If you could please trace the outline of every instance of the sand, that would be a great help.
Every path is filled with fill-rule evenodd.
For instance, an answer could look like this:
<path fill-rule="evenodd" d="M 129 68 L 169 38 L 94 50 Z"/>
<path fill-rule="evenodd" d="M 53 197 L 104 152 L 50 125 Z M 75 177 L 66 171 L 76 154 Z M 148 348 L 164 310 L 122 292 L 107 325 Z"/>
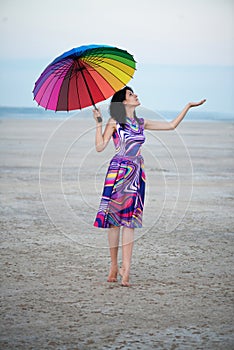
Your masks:
<path fill-rule="evenodd" d="M 233 124 L 218 122 L 183 122 L 176 131 L 147 133 L 147 141 L 143 150 L 147 180 L 147 186 L 144 219 L 144 228 L 136 231 L 131 274 L 131 288 L 123 288 L 119 283 L 106 283 L 110 261 L 105 230 L 97 229 L 92 226 L 99 203 L 106 168 L 113 151 L 112 143 L 102 154 L 94 151 L 94 131 L 92 118 L 86 121 L 75 118 L 64 120 L 0 120 L 1 164 L 1 315 L 0 348 L 5 349 L 210 349 L 234 349 L 233 316 L 233 239 L 234 235 L 233 202 Z"/>

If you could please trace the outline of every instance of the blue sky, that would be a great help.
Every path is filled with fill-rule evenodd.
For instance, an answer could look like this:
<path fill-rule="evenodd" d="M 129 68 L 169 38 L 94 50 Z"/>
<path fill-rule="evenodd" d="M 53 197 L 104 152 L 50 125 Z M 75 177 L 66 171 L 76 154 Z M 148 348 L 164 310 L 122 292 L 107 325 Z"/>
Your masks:
<path fill-rule="evenodd" d="M 80 45 L 94 43 L 99 44 L 104 43 L 126 49 L 133 54 L 137 62 L 137 70 L 133 80 L 129 83 L 137 92 L 143 105 L 149 108 L 157 110 L 176 110 L 182 108 L 189 101 L 207 98 L 207 103 L 202 107 L 204 111 L 229 112 L 234 112 L 234 0 L 137 0 L 129 2 L 122 0 L 115 1 L 107 0 L 91 0 L 86 2 L 82 0 L 43 0 L 39 1 L 25 0 L 1 0 L 0 7 L 0 39 L 1 43 L 0 66 L 0 106 L 33 106 L 37 105 L 32 101 L 32 91 L 34 83 L 47 64 L 63 52 Z"/>

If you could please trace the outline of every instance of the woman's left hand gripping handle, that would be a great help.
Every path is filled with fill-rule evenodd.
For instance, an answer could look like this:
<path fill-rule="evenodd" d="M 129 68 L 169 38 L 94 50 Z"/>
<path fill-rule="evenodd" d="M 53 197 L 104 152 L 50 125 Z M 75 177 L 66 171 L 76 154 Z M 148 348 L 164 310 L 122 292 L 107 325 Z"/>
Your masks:
<path fill-rule="evenodd" d="M 101 123 L 102 122 L 102 118 L 101 113 L 99 108 L 97 108 L 93 110 L 93 114 L 94 118 L 95 119 L 97 123 Z"/>

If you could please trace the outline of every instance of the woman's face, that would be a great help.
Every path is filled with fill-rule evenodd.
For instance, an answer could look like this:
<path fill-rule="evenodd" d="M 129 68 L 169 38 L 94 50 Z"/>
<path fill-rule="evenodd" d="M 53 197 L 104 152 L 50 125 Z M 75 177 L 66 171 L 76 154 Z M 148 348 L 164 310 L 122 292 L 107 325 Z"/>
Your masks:
<path fill-rule="evenodd" d="M 130 106 L 134 106 L 136 107 L 140 105 L 140 101 L 138 100 L 138 96 L 133 92 L 130 90 L 126 90 L 126 93 L 125 100 L 122 102 L 126 105 Z"/>

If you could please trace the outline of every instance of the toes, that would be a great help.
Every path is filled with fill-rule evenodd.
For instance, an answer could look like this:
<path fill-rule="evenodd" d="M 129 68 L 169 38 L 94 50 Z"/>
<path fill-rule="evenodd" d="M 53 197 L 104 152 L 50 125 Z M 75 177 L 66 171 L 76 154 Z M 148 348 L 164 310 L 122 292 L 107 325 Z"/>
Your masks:
<path fill-rule="evenodd" d="M 121 286 L 124 287 L 130 287 L 130 283 L 128 282 L 121 282 Z"/>
<path fill-rule="evenodd" d="M 117 282 L 117 278 L 109 278 L 108 277 L 107 282 Z"/>

